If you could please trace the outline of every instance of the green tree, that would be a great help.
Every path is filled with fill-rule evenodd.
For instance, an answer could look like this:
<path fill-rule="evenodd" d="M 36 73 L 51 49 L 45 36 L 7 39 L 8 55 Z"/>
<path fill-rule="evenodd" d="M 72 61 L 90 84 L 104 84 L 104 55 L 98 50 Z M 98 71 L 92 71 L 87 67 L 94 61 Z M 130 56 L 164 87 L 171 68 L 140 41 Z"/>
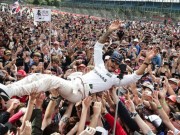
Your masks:
<path fill-rule="evenodd" d="M 34 0 L 33 3 L 33 4 L 38 5 L 40 4 L 39 0 Z"/>

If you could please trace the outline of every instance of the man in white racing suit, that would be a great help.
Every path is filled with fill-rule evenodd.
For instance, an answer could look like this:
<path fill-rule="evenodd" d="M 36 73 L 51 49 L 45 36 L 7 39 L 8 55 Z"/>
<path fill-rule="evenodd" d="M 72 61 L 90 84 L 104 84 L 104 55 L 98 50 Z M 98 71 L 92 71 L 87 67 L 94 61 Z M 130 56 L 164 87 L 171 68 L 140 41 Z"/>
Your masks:
<path fill-rule="evenodd" d="M 99 40 L 95 45 L 94 48 L 94 59 L 95 67 L 93 70 L 86 74 L 75 78 L 71 80 L 66 80 L 56 76 L 45 74 L 33 74 L 28 76 L 23 79 L 12 84 L 10 84 L 6 86 L 1 84 L 0 87 L 1 95 L 11 97 L 15 95 L 17 96 L 21 96 L 30 94 L 33 90 L 33 89 L 37 88 L 38 92 L 45 91 L 49 91 L 49 90 L 57 88 L 58 89 L 61 96 L 71 102 L 78 102 L 90 94 L 88 93 L 94 93 L 104 91 L 109 89 L 113 86 L 121 86 L 130 84 L 136 82 L 140 79 L 152 58 L 153 58 L 155 54 L 153 50 L 147 54 L 146 58 L 144 62 L 138 70 L 134 73 L 130 75 L 124 75 L 123 79 L 120 80 L 114 73 L 115 70 L 119 68 L 119 64 L 121 63 L 122 59 L 122 55 L 115 51 L 114 51 L 109 60 L 105 63 L 104 62 L 102 58 L 102 52 L 103 46 L 106 41 L 107 38 L 111 33 L 119 28 L 121 24 L 121 22 L 117 21 L 113 21 L 115 22 L 112 22 L 107 31 Z"/>

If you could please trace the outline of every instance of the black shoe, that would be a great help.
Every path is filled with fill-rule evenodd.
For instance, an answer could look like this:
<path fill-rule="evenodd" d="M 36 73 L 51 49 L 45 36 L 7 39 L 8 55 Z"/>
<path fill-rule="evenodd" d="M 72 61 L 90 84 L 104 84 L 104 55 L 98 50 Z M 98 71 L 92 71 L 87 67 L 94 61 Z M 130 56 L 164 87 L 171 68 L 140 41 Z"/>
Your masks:
<path fill-rule="evenodd" d="M 1 88 L 0 89 L 0 96 L 4 101 L 8 101 L 10 98 L 6 92 Z"/>

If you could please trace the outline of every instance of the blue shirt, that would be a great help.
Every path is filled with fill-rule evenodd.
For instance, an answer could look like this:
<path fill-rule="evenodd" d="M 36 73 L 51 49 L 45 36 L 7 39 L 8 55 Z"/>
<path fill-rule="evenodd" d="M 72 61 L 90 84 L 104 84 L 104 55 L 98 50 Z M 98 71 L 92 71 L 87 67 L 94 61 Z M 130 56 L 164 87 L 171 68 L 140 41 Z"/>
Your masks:
<path fill-rule="evenodd" d="M 141 50 L 140 46 L 137 44 L 138 45 L 135 45 L 136 50 L 137 48 L 137 54 L 138 56 Z"/>
<path fill-rule="evenodd" d="M 162 62 L 161 55 L 159 54 L 155 56 L 152 60 L 153 65 L 156 65 L 160 67 Z"/>

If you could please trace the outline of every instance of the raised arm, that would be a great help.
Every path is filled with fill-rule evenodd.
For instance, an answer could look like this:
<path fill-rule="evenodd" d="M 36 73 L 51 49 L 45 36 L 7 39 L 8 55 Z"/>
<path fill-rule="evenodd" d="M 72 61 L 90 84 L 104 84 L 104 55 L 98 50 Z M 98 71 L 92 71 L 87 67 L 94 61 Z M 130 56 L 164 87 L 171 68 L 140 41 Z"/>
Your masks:
<path fill-rule="evenodd" d="M 177 131 L 177 130 L 171 122 L 168 116 L 162 107 L 159 101 L 158 96 L 159 92 L 157 91 L 156 91 L 152 94 L 154 94 L 154 98 L 153 99 L 155 103 L 157 106 L 157 112 L 161 118 L 163 122 L 167 127 L 168 129 L 173 131 L 176 132 L 180 132 L 180 131 Z"/>
<path fill-rule="evenodd" d="M 151 60 L 155 55 L 155 51 L 157 50 L 153 49 L 152 50 L 146 53 L 146 57 L 143 63 L 136 72 L 137 75 L 143 75 L 145 70 L 148 66 L 150 64 Z"/>
<path fill-rule="evenodd" d="M 34 92 L 30 94 L 28 103 L 27 108 L 27 109 L 24 115 L 23 120 L 21 127 L 21 129 L 24 129 L 25 123 L 26 121 L 30 121 L 34 107 L 35 102 L 36 98 L 38 95 L 36 92 L 36 90 L 34 90 Z"/>
<path fill-rule="evenodd" d="M 129 110 L 132 114 L 131 118 L 133 118 L 138 125 L 141 130 L 142 130 L 143 134 L 146 134 L 151 133 L 153 135 L 153 133 L 151 129 L 141 118 L 136 111 L 135 108 L 134 104 L 131 99 L 130 99 L 126 101 L 126 105 Z"/>
<path fill-rule="evenodd" d="M 69 103 L 68 108 L 67 108 L 65 113 L 61 119 L 59 123 L 59 131 L 62 132 L 63 132 L 66 125 L 71 115 L 74 104 L 73 103 Z"/>
<path fill-rule="evenodd" d="M 96 44 L 95 43 L 94 50 L 94 62 L 96 67 L 98 65 L 104 63 L 103 58 L 102 60 L 103 52 L 102 54 L 102 49 L 104 45 L 104 44 L 109 36 L 113 33 L 112 32 L 120 28 L 121 24 L 121 22 L 119 21 L 116 21 L 112 22 L 107 31 L 101 36 Z"/>
<path fill-rule="evenodd" d="M 42 127 L 41 127 L 43 131 L 51 122 L 53 113 L 54 113 L 55 107 L 57 104 L 56 100 L 53 100 L 52 96 L 53 97 L 55 98 L 59 96 L 59 92 L 56 90 L 52 90 L 51 93 L 51 101 L 50 101 L 46 110 L 44 118 L 42 123 Z"/>
<path fill-rule="evenodd" d="M 93 108 L 93 115 L 89 126 L 93 128 L 97 128 L 96 127 L 98 123 L 99 115 L 100 117 L 102 103 L 100 102 L 95 102 Z"/>
<path fill-rule="evenodd" d="M 112 32 L 120 28 L 121 24 L 121 22 L 117 20 L 113 22 L 112 22 L 105 34 L 101 37 L 100 38 L 98 41 L 99 43 L 104 44 L 109 36 L 110 34 L 111 36 Z"/>
<path fill-rule="evenodd" d="M 86 97 L 83 101 L 82 106 L 83 104 L 82 111 L 80 121 L 78 127 L 77 135 L 78 134 L 80 134 L 84 129 L 87 116 L 89 106 L 90 106 L 92 101 L 92 97 L 88 96 L 90 97 Z"/>

